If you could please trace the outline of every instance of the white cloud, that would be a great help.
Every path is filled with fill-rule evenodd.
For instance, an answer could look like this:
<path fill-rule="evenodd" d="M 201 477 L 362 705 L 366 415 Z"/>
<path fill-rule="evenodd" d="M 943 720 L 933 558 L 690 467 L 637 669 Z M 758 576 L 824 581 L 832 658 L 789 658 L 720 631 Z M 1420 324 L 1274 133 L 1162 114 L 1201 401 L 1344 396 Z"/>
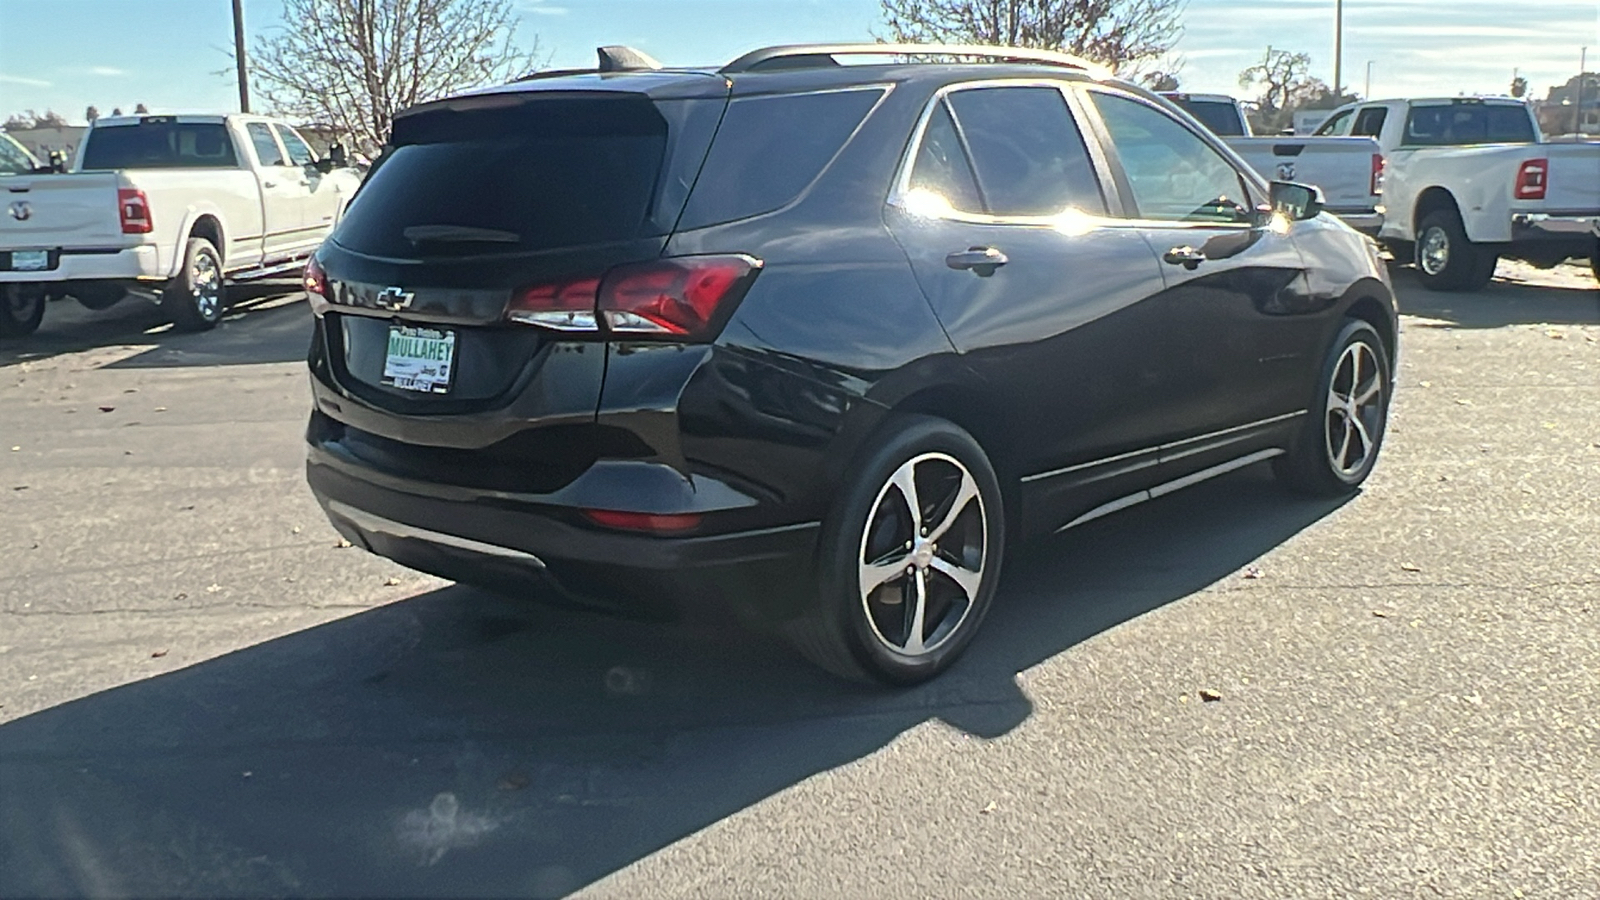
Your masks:
<path fill-rule="evenodd" d="M 30 78 L 0 74 L 0 83 L 18 84 L 33 87 L 44 88 L 48 88 L 52 86 L 52 82 Z"/>
<path fill-rule="evenodd" d="M 566 7 L 548 5 L 542 0 L 525 0 L 519 7 L 524 11 L 538 15 L 553 16 L 565 16 L 570 10 Z"/>
<path fill-rule="evenodd" d="M 128 74 L 125 70 L 113 67 L 105 66 L 92 66 L 87 71 L 89 74 L 101 76 L 122 76 Z"/>

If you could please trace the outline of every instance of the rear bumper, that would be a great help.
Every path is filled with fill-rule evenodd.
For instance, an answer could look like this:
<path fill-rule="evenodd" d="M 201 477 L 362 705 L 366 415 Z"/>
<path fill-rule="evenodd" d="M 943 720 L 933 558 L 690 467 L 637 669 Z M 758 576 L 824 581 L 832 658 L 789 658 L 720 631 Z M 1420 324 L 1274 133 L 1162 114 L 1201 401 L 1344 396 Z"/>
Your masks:
<path fill-rule="evenodd" d="M 1557 241 L 1600 237 L 1600 210 L 1594 211 L 1566 213 L 1517 213 L 1512 215 L 1512 226 L 1513 242 L 1528 240 L 1536 241 L 1549 240 Z"/>
<path fill-rule="evenodd" d="M 616 491 L 603 474 L 580 493 L 523 497 L 405 480 L 373 470 L 343 456 L 334 448 L 313 442 L 308 453 L 307 480 L 334 527 L 353 543 L 412 568 L 505 593 L 526 594 L 553 601 L 661 618 L 683 617 L 703 608 L 734 608 L 755 618 L 780 619 L 792 616 L 809 597 L 819 522 L 726 533 L 665 537 L 607 530 L 587 524 L 579 513 L 590 490 L 597 496 Z"/>
<path fill-rule="evenodd" d="M 45 283 L 90 280 L 165 280 L 168 276 L 155 245 L 146 244 L 127 248 L 15 248 L 19 250 L 28 249 L 45 249 L 50 253 L 51 268 L 40 271 L 18 271 L 5 267 L 0 269 L 0 282 Z"/>

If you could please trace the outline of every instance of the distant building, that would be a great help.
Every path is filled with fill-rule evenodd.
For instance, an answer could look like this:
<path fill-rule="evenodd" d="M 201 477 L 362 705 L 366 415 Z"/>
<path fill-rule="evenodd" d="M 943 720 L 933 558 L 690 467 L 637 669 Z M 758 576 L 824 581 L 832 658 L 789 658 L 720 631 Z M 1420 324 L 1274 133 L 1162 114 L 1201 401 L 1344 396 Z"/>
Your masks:
<path fill-rule="evenodd" d="M 1547 136 L 1566 135 L 1600 135 L 1600 73 L 1585 72 L 1568 80 L 1564 85 L 1551 87 L 1545 99 L 1534 103 L 1541 129 Z"/>
<path fill-rule="evenodd" d="M 42 162 L 48 162 L 52 151 L 63 152 L 69 165 L 77 151 L 81 139 L 87 128 L 83 126 L 67 126 L 14 130 L 6 131 L 12 138 L 25 147 Z"/>

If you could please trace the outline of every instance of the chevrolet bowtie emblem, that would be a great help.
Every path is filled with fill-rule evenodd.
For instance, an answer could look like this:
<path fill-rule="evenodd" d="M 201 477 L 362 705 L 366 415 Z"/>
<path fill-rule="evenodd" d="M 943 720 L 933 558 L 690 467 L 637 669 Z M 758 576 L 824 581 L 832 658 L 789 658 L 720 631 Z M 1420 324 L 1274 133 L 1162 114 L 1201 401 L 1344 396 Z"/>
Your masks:
<path fill-rule="evenodd" d="M 408 308 L 412 302 L 414 294 L 395 286 L 390 286 L 377 293 L 374 300 L 376 306 L 390 310 L 400 310 Z"/>

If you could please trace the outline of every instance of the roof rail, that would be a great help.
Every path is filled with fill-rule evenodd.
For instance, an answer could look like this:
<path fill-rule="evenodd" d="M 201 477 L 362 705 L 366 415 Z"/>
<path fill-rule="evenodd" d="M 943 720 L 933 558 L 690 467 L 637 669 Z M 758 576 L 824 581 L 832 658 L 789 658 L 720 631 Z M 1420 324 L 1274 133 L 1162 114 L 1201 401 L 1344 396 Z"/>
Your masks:
<path fill-rule="evenodd" d="M 804 44 L 767 47 L 746 53 L 719 69 L 720 73 L 729 74 L 784 67 L 780 61 L 792 60 L 798 68 L 826 63 L 823 59 L 839 56 L 887 55 L 894 56 L 954 56 L 977 57 L 1002 62 L 1022 62 L 1055 66 L 1082 71 L 1098 79 L 1109 78 L 1113 74 L 1109 68 L 1080 57 L 1054 51 L 1002 46 L 967 44 L 842 43 L 838 44 Z"/>

